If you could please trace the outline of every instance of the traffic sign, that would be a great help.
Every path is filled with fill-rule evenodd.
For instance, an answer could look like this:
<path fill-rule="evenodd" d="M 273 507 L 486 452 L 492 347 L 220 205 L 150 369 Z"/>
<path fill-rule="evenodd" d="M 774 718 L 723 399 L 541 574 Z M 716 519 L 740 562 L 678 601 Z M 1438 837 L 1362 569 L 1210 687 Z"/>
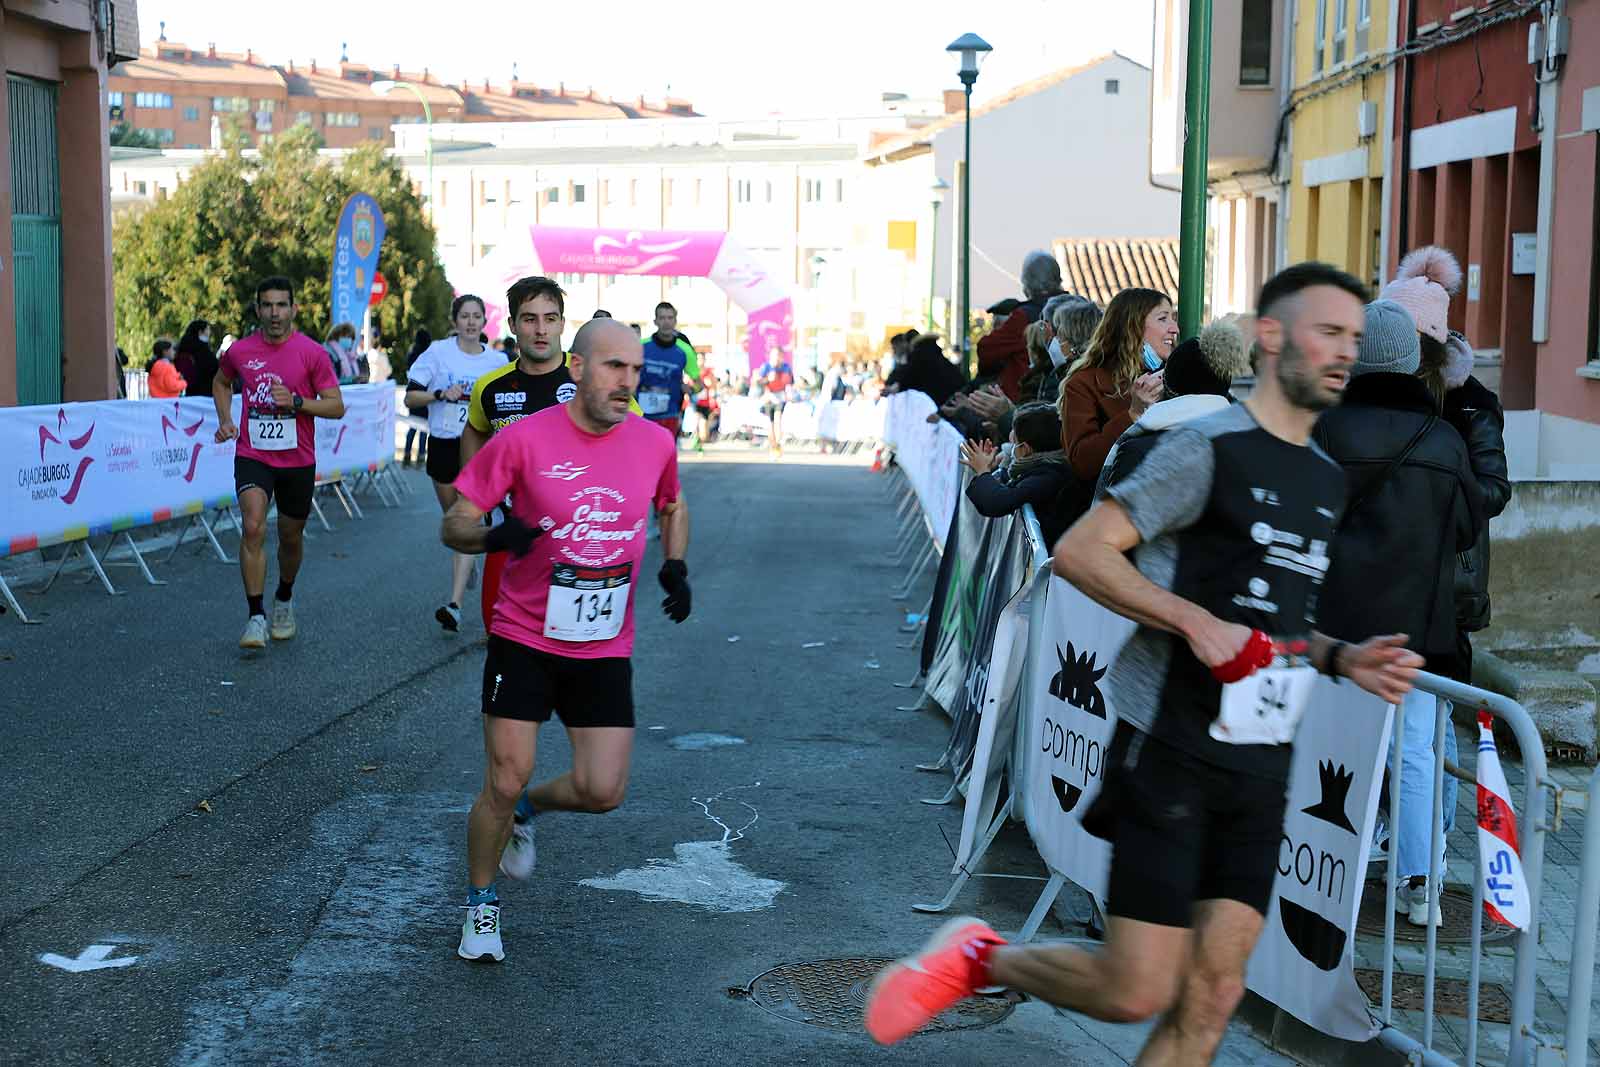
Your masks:
<path fill-rule="evenodd" d="M 369 300 L 369 306 L 377 306 L 387 295 L 388 289 L 386 280 L 381 273 L 375 270 Z"/>

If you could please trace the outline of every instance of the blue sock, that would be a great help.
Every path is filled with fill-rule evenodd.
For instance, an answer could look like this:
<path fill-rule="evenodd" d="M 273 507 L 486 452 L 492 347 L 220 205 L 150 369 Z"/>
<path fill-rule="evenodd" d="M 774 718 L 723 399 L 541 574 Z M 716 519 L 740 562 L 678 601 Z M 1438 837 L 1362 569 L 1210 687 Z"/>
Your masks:
<path fill-rule="evenodd" d="M 483 904 L 498 904 L 498 897 L 495 885 L 491 882 L 489 886 L 482 888 L 469 885 L 467 907 L 473 907 Z"/>
<path fill-rule="evenodd" d="M 514 813 L 514 819 L 518 822 L 524 822 L 535 816 L 536 812 L 529 799 L 527 792 L 523 791 L 520 795 Z"/>

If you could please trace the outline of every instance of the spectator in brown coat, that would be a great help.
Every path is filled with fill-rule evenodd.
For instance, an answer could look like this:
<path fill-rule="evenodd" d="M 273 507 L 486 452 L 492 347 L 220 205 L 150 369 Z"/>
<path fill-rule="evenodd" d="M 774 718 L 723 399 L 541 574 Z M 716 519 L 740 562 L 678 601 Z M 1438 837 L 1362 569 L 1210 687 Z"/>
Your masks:
<path fill-rule="evenodd" d="M 1072 469 L 1080 481 L 1092 485 L 1116 440 L 1153 404 L 1163 399 L 1162 369 L 1177 340 L 1178 328 L 1172 303 L 1166 295 L 1150 289 L 1130 288 L 1120 292 L 1112 299 L 1084 354 L 1067 369 L 1060 394 L 1063 445 Z"/>

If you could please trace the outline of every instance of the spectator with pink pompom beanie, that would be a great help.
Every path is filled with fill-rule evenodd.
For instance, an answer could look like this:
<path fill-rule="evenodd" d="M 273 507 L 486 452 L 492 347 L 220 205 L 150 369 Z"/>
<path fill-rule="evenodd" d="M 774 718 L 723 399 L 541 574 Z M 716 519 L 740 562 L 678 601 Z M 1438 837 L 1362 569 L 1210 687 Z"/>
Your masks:
<path fill-rule="evenodd" d="M 1488 581 L 1490 552 L 1489 520 L 1506 509 L 1511 493 L 1504 443 L 1504 412 L 1498 397 L 1472 374 L 1475 356 L 1465 336 L 1448 328 L 1448 303 L 1462 281 L 1459 264 L 1449 251 L 1433 245 L 1412 251 L 1401 262 L 1396 279 L 1383 289 L 1383 296 L 1407 308 L 1417 325 L 1421 351 L 1420 377 L 1427 383 L 1441 414 L 1465 441 L 1471 474 L 1479 491 L 1483 520 L 1473 546 L 1457 553 L 1454 580 L 1456 630 L 1453 656 L 1430 655 L 1430 670 L 1466 683 L 1471 683 L 1473 654 L 1469 633 L 1485 628 L 1491 619 Z M 1445 758 L 1455 759 L 1455 732 L 1447 731 Z M 1454 781 L 1448 781 L 1445 793 L 1453 808 Z M 1422 918 L 1421 909 L 1409 909 Z M 1446 817 L 1446 831 L 1453 820 Z"/>
<path fill-rule="evenodd" d="M 1449 299 L 1459 289 L 1462 273 L 1455 256 L 1437 245 L 1416 249 L 1402 259 L 1395 279 L 1382 289 L 1382 297 L 1405 306 L 1416 324 L 1421 344 L 1421 376 L 1439 402 L 1441 416 L 1456 429 L 1467 445 L 1472 470 L 1480 490 L 1486 519 L 1499 515 L 1508 504 L 1511 491 L 1504 445 L 1504 412 L 1498 397 L 1473 375 L 1474 354 L 1465 336 L 1448 328 Z M 1456 586 L 1459 635 L 1455 663 L 1437 665 L 1440 673 L 1471 682 L 1471 647 L 1467 634 L 1487 627 L 1490 616 L 1488 588 L 1489 538 L 1486 523 L 1474 548 L 1459 555 Z"/>

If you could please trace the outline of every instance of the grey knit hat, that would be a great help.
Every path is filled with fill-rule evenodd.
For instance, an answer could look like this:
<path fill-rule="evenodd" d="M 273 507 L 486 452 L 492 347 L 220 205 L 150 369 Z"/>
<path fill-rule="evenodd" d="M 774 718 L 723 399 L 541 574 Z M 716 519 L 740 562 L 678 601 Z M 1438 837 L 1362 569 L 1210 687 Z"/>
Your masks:
<path fill-rule="evenodd" d="M 1364 334 L 1358 349 L 1357 360 L 1351 371 L 1352 375 L 1387 372 L 1414 375 L 1420 366 L 1420 341 L 1414 320 L 1402 305 L 1392 300 L 1378 300 L 1366 306 Z"/>

